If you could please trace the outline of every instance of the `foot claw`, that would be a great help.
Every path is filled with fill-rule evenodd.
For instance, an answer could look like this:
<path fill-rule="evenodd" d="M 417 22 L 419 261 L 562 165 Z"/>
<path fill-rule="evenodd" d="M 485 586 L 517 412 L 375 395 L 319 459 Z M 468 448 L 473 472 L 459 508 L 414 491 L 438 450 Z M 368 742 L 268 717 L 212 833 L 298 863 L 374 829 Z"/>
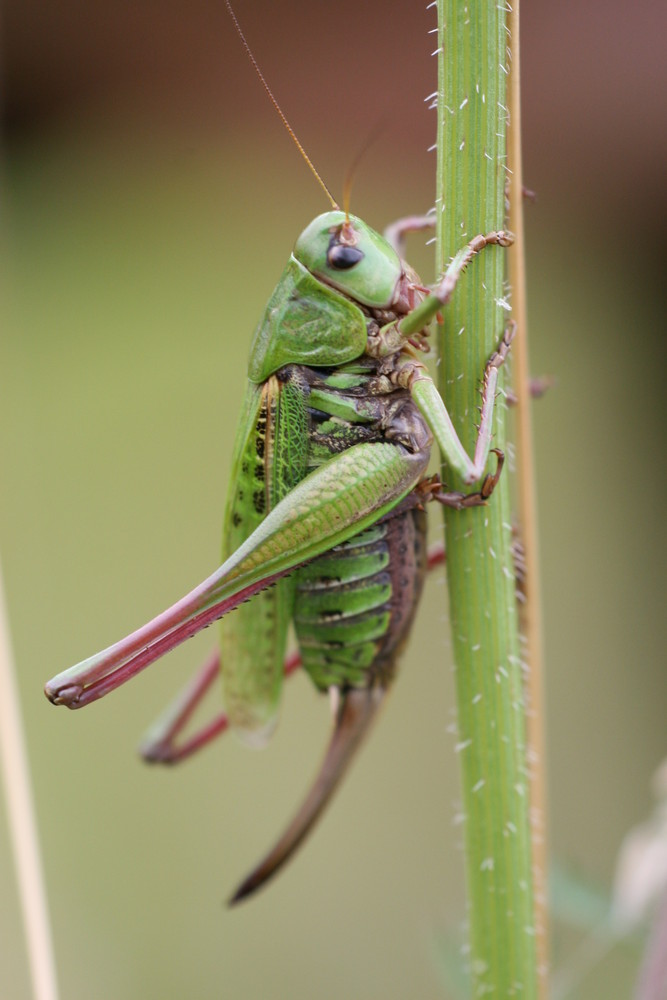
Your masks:
<path fill-rule="evenodd" d="M 505 460 L 504 453 L 499 449 L 490 449 L 496 456 L 497 463 L 495 472 L 487 475 L 484 480 L 481 488 L 478 492 L 470 493 L 464 493 L 460 491 L 445 491 L 442 487 L 442 483 L 437 475 L 424 480 L 418 485 L 426 500 L 435 500 L 443 505 L 459 510 L 479 506 L 485 506 L 489 497 L 493 492 L 499 480 Z"/>
<path fill-rule="evenodd" d="M 499 449 L 495 448 L 490 450 L 496 455 L 497 464 L 495 472 L 486 476 L 483 483 L 480 493 L 485 500 L 489 498 L 493 492 L 499 480 L 505 460 L 504 453 Z"/>
<path fill-rule="evenodd" d="M 47 685 L 45 688 L 45 695 L 50 702 L 55 705 L 64 705 L 71 708 L 77 707 L 78 702 L 83 691 L 83 686 L 79 685 L 72 685 L 59 687 L 52 689 Z"/>

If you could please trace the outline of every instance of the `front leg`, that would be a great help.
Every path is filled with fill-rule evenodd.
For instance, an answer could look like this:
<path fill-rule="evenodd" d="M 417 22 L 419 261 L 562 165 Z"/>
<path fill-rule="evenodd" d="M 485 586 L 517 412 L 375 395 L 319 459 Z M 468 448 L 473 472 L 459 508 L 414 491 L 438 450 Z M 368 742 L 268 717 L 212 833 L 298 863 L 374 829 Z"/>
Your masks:
<path fill-rule="evenodd" d="M 492 421 L 499 370 L 507 356 L 517 326 L 512 322 L 504 332 L 497 349 L 491 356 L 485 367 L 482 382 L 482 397 L 480 411 L 480 419 L 473 458 L 468 455 L 455 429 L 444 402 L 430 376 L 419 362 L 408 362 L 406 376 L 410 392 L 431 429 L 446 460 L 453 470 L 459 474 L 465 483 L 471 484 L 479 480 L 484 472 L 490 449 L 492 434 Z"/>
<path fill-rule="evenodd" d="M 494 245 L 504 247 L 510 246 L 514 239 L 512 234 L 502 230 L 476 236 L 456 254 L 434 291 L 421 303 L 405 316 L 382 327 L 369 341 L 367 351 L 377 358 L 387 358 L 389 367 L 384 373 L 394 385 L 401 385 L 409 390 L 436 439 L 446 462 L 468 485 L 478 481 L 483 475 L 491 445 L 492 419 L 499 369 L 506 359 L 515 331 L 515 324 L 511 323 L 502 336 L 497 349 L 488 361 L 483 374 L 481 417 L 473 458 L 468 455 L 455 429 L 444 402 L 423 365 L 412 357 L 406 343 L 419 334 L 451 299 L 459 279 L 468 263 L 484 248 Z M 398 364 L 391 357 L 400 351 Z"/>
<path fill-rule="evenodd" d="M 431 293 L 424 301 L 394 325 L 403 338 L 407 339 L 428 325 L 441 309 L 448 303 L 465 268 L 480 251 L 489 246 L 510 247 L 514 241 L 514 236 L 511 232 L 501 230 L 483 234 L 478 234 L 455 255 L 442 278 Z"/>
<path fill-rule="evenodd" d="M 482 478 L 491 447 L 492 420 L 499 370 L 507 357 L 517 325 L 512 322 L 504 332 L 497 349 L 489 359 L 483 373 L 480 420 L 473 458 L 469 456 L 455 429 L 444 402 L 424 365 L 404 352 L 388 360 L 380 377 L 387 379 L 390 384 L 408 389 L 436 439 L 443 455 L 450 467 L 469 485 Z M 489 491 L 488 486 L 481 489 L 489 497 L 493 487 Z M 499 468 L 494 476 L 497 482 Z"/>

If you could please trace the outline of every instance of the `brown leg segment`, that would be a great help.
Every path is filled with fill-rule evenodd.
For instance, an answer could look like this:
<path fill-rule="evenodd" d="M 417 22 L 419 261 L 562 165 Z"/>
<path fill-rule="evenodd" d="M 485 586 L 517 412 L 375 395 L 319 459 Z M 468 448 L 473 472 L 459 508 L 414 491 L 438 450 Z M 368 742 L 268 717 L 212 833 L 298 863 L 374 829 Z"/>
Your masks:
<path fill-rule="evenodd" d="M 212 742 L 228 728 L 228 721 L 224 712 L 220 712 L 188 738 L 179 743 L 178 739 L 197 707 L 211 688 L 220 671 L 220 655 L 218 651 L 214 651 L 187 685 L 149 730 L 139 748 L 140 755 L 148 762 L 169 765 L 179 763 Z M 437 543 L 428 551 L 428 570 L 445 563 L 444 545 Z M 294 652 L 285 658 L 284 669 L 287 678 L 302 665 L 299 652 Z"/>
<path fill-rule="evenodd" d="M 211 742 L 228 728 L 228 720 L 224 712 L 220 712 L 210 721 L 181 743 L 177 742 L 178 737 L 220 673 L 220 651 L 214 651 L 189 683 L 156 721 L 146 735 L 139 748 L 140 755 L 149 763 L 174 764 L 180 762 Z M 293 653 L 286 658 L 284 668 L 287 677 L 302 664 L 299 653 Z"/>

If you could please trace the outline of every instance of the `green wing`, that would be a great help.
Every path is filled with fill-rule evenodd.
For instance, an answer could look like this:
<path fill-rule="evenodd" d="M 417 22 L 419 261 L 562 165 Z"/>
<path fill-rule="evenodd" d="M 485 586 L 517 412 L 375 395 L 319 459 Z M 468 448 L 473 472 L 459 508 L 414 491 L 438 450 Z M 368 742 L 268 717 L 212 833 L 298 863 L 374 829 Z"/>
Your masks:
<path fill-rule="evenodd" d="M 295 382 L 283 381 L 273 376 L 259 385 L 248 383 L 235 444 L 229 493 L 223 529 L 223 560 L 233 553 L 276 505 L 307 474 L 308 422 L 304 390 Z M 260 746 L 267 740 L 275 726 L 282 684 L 284 656 L 294 597 L 294 582 L 286 577 L 270 589 L 257 595 L 221 621 L 221 655 L 224 704 L 231 724 L 246 742 Z"/>

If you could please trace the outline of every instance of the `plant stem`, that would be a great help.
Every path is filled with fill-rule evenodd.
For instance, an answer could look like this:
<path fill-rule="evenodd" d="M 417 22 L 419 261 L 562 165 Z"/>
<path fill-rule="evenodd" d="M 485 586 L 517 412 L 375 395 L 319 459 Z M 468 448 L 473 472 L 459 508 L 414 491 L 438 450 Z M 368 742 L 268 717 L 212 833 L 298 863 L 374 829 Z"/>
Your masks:
<path fill-rule="evenodd" d="M 0 572 L 0 685 L 2 692 L 0 703 L 0 761 L 3 773 L 10 831 L 20 896 L 33 991 L 35 1000 L 57 1000 L 58 994 L 52 939 L 30 779 L 30 772 L 22 726 L 21 710 L 14 670 L 2 581 Z"/>
<path fill-rule="evenodd" d="M 504 475 L 487 508 L 445 512 L 450 610 L 456 676 L 469 912 L 470 964 L 474 995 L 537 997 L 537 980 L 523 694 L 513 563 L 509 479 Z M 438 0 L 438 130 L 436 266 L 440 274 L 455 251 L 476 234 L 503 228 L 505 215 L 508 42 L 505 8 L 479 0 Z M 457 430 L 469 452 L 473 449 L 481 374 L 488 357 L 494 351 L 508 319 L 504 282 L 506 251 L 495 247 L 484 250 L 473 262 L 447 308 L 440 332 L 440 389 Z M 505 450 L 505 412 L 500 391 L 494 424 L 494 445 Z M 445 472 L 448 488 L 466 489 L 451 473 Z"/>

